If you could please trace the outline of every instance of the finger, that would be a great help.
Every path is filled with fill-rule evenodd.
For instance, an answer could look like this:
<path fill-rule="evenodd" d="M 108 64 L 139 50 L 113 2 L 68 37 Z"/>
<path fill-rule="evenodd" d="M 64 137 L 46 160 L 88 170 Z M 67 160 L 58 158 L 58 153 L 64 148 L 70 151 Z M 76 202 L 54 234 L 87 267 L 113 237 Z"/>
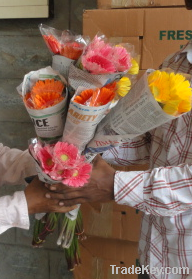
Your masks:
<path fill-rule="evenodd" d="M 55 211 L 59 213 L 66 213 L 73 210 L 77 208 L 77 205 L 72 205 L 74 206 L 58 206 L 56 210 Z"/>
<path fill-rule="evenodd" d="M 62 190 L 62 192 L 66 190 L 66 191 L 70 189 L 71 188 L 65 185 L 60 183 L 56 184 L 47 184 L 46 182 L 45 187 L 47 188 L 51 191 L 55 191 L 59 192 L 60 191 L 61 192 Z"/>
<path fill-rule="evenodd" d="M 49 189 L 50 185 L 51 184 L 45 183 L 44 182 L 44 186 L 48 189 Z"/>
<path fill-rule="evenodd" d="M 58 200 L 56 201 L 64 199 L 66 197 L 62 194 L 50 192 L 47 192 L 45 195 L 45 196 L 47 199 Z"/>
<path fill-rule="evenodd" d="M 61 204 L 67 207 L 69 206 L 73 206 L 74 205 L 86 203 L 88 201 L 84 198 L 75 198 L 77 199 L 65 200 L 61 200 L 59 203 L 60 207 L 61 205 Z"/>
<path fill-rule="evenodd" d="M 72 192 L 64 193 L 64 194 L 52 192 L 47 192 L 45 195 L 46 198 L 51 199 L 62 200 L 66 200 L 78 198 L 82 198 L 85 194 L 82 193 L 84 192 L 74 191 Z"/>

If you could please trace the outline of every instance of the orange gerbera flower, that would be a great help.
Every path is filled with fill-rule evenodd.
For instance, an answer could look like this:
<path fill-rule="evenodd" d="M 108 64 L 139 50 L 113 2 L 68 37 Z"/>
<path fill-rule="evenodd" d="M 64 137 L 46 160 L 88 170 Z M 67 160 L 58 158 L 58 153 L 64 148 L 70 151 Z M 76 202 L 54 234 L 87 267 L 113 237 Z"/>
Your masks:
<path fill-rule="evenodd" d="M 27 106 L 28 107 L 32 109 L 42 109 L 47 108 L 51 106 L 53 106 L 61 102 L 64 98 L 62 94 L 64 88 L 64 84 L 60 81 L 56 81 L 53 79 L 49 79 L 45 80 L 40 80 L 36 82 L 31 91 L 32 92 L 27 93 L 25 97 L 24 96 L 24 101 Z"/>
<path fill-rule="evenodd" d="M 111 101 L 112 101 L 115 95 L 114 91 L 111 90 L 105 87 L 103 87 L 103 88 L 95 90 L 91 99 L 90 106 L 100 106 L 105 105 Z"/>
<path fill-rule="evenodd" d="M 110 83 L 104 86 L 104 87 L 109 89 L 115 92 L 117 88 L 117 82 L 112 82 L 114 83 Z"/>
<path fill-rule="evenodd" d="M 87 100 L 91 98 L 94 92 L 94 90 L 92 89 L 88 89 L 83 91 L 82 91 L 80 95 L 75 97 L 74 100 L 74 102 L 84 105 L 85 104 Z"/>
<path fill-rule="evenodd" d="M 95 89 L 90 89 L 82 91 L 80 95 L 75 97 L 74 100 L 74 102 L 84 105 L 86 104 L 86 102 L 90 99 L 89 107 L 90 106 L 101 106 L 106 104 L 114 99 L 115 93 L 114 91 L 109 89 L 109 88 L 104 87 L 100 89 L 98 88 L 94 90 Z"/>
<path fill-rule="evenodd" d="M 32 94 L 41 94 L 43 92 L 54 92 L 62 94 L 64 88 L 64 84 L 61 81 L 52 79 L 47 79 L 45 80 L 41 80 L 37 81 L 35 85 L 33 86 L 32 90 Z"/>
<path fill-rule="evenodd" d="M 34 106 L 31 95 L 31 92 L 27 93 L 24 97 L 24 102 L 28 108 L 33 109 L 34 109 Z"/>
<path fill-rule="evenodd" d="M 52 35 L 43 35 L 44 40 L 48 47 L 51 51 L 52 52 L 55 54 L 60 54 L 60 49 L 61 47 L 59 41 Z"/>
<path fill-rule="evenodd" d="M 44 109 L 55 105 L 61 102 L 64 98 L 60 93 L 56 92 L 41 92 L 43 93 L 39 94 L 32 95 L 32 99 L 34 104 L 34 108 L 37 109 Z"/>
<path fill-rule="evenodd" d="M 81 55 L 83 51 L 83 45 L 76 42 L 72 42 L 74 43 L 67 43 L 63 45 L 62 44 L 60 55 L 61 53 L 61 55 L 73 60 L 78 60 Z"/>

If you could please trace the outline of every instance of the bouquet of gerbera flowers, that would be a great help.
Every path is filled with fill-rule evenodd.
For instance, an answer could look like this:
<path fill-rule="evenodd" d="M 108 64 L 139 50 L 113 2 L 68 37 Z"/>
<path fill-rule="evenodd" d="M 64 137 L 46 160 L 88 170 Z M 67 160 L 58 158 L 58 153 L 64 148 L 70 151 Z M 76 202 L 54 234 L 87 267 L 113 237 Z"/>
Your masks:
<path fill-rule="evenodd" d="M 59 71 L 61 74 L 65 76 L 65 78 L 68 78 L 68 73 L 69 67 L 71 63 L 75 63 L 79 58 L 82 54 L 85 47 L 88 43 L 89 39 L 82 36 L 73 34 L 71 31 L 67 30 L 61 31 L 54 28 L 48 26 L 44 24 L 40 24 L 39 27 L 40 31 L 47 46 L 53 56 L 52 68 Z"/>
<path fill-rule="evenodd" d="M 105 87 L 93 89 L 87 89 L 80 87 L 77 89 L 75 94 L 72 98 L 70 102 L 64 131 L 63 136 L 63 141 L 68 141 L 73 144 L 77 146 L 80 151 L 83 152 L 87 144 L 92 138 L 94 135 L 96 128 L 98 124 L 107 113 L 111 103 L 115 96 L 115 87 L 111 86 L 111 88 Z"/>
<path fill-rule="evenodd" d="M 120 44 L 116 45 L 108 42 L 104 35 L 100 36 L 96 35 L 92 41 L 85 47 L 83 52 L 79 59 L 75 65 L 71 65 L 69 71 L 69 84 L 75 91 L 79 86 L 83 86 L 87 88 L 94 88 L 101 87 L 116 80 L 118 80 L 122 77 L 129 74 L 130 81 L 133 76 L 138 74 L 139 68 L 137 61 L 134 59 L 135 53 L 133 50 L 134 48 L 130 51 L 130 44 Z"/>
<path fill-rule="evenodd" d="M 79 88 L 70 102 L 65 126 L 62 141 L 55 144 L 49 144 L 43 143 L 34 138 L 29 147 L 30 152 L 37 163 L 37 168 L 39 177 L 42 181 L 54 184 L 55 183 L 63 183 L 71 187 L 81 187 L 88 182 L 92 166 L 90 165 L 82 154 L 86 144 L 93 136 L 97 125 L 105 115 L 108 108 L 115 95 L 115 87 L 112 86 L 108 88 L 102 88 L 86 90 Z M 62 220 L 62 226 L 57 243 L 59 245 L 63 248 L 67 248 L 66 255 L 69 265 L 69 269 L 73 269 L 74 265 L 78 265 L 80 261 L 79 256 L 77 253 L 78 250 L 76 238 L 78 234 L 82 239 L 84 237 L 83 232 L 81 216 L 78 205 L 77 209 L 65 214 L 50 213 L 45 216 L 41 220 L 36 222 L 33 243 L 34 246 L 40 246 L 44 242 L 47 235 L 54 231 L 59 220 Z M 75 249 L 72 254 L 70 252 L 72 248 Z"/>
<path fill-rule="evenodd" d="M 58 142 L 54 144 L 48 144 L 40 142 L 38 139 L 33 139 L 29 146 L 29 150 L 36 162 L 39 179 L 45 182 L 54 184 L 55 183 L 62 183 L 71 187 L 81 187 L 88 182 L 92 168 L 91 164 L 86 162 L 86 158 L 82 155 L 80 153 L 77 147 L 72 144 L 68 144 L 67 142 Z M 33 240 L 33 246 L 38 247 L 42 245 L 48 235 L 55 230 L 61 219 L 62 225 L 57 244 L 63 248 L 65 248 L 66 256 L 70 270 L 80 263 L 80 258 L 78 250 L 77 234 L 82 240 L 84 236 L 83 231 L 81 213 L 76 209 L 65 214 L 54 213 L 50 213 L 43 216 L 40 214 L 41 220 L 36 221 Z"/>
<path fill-rule="evenodd" d="M 49 144 L 43 143 L 34 138 L 29 146 L 29 150 L 33 157 L 39 165 L 39 169 L 43 172 L 44 180 L 53 183 L 58 183 L 60 182 L 66 185 L 73 187 L 81 187 L 88 182 L 90 171 L 91 173 L 91 164 L 87 163 L 85 157 L 81 155 L 77 147 L 72 144 L 66 142 L 62 142 L 58 141 L 57 143 L 53 144 Z"/>
<path fill-rule="evenodd" d="M 130 54 L 124 46 L 120 45 L 118 45 L 114 46 L 106 42 L 102 39 L 102 37 L 95 36 L 95 37 L 91 43 L 86 47 L 83 54 L 81 58 L 81 61 L 83 69 L 93 74 L 102 74 L 128 71 L 131 67 L 131 56 Z"/>
<path fill-rule="evenodd" d="M 116 146 L 128 141 L 157 127 L 191 110 L 192 90 L 190 82 L 191 78 L 190 76 L 179 73 L 175 73 L 171 70 L 166 69 L 162 70 L 151 70 L 146 72 L 123 99 L 119 101 L 115 108 L 111 110 L 109 114 L 102 121 L 98 126 L 94 137 L 88 144 L 87 152 L 102 152 L 114 146 Z"/>
<path fill-rule="evenodd" d="M 86 182 L 89 177 L 89 173 L 91 170 L 91 166 L 85 162 L 84 157 L 80 155 L 76 147 L 65 143 L 59 143 L 58 140 L 62 138 L 67 111 L 67 96 L 66 80 L 57 72 L 50 67 L 31 72 L 25 75 L 23 82 L 17 89 L 22 98 L 26 108 L 34 124 L 38 139 L 33 139 L 29 146 L 29 150 L 36 162 L 37 170 L 40 180 L 45 181 L 48 183 L 64 182 L 71 186 L 81 186 Z M 76 229 L 78 234 L 82 233 L 82 223 L 80 213 L 78 215 L 78 219 L 76 220 L 78 209 L 64 214 L 52 213 L 44 215 L 40 214 L 36 214 L 36 218 L 42 220 L 36 221 L 33 243 L 34 246 L 40 246 L 44 241 L 46 236 L 52 232 L 56 227 L 61 218 L 66 225 L 68 220 L 71 220 L 71 224 L 66 227 L 73 228 L 67 232 L 74 232 L 76 223 L 77 224 Z M 73 257 L 79 262 L 78 257 L 69 252 L 66 253 Z M 78 250 L 76 246 L 74 253 Z M 64 239 L 68 239 L 67 235 Z M 71 262 L 70 258 L 67 262 Z M 58 141 L 57 145 L 54 144 Z M 74 243 L 72 247 L 74 248 Z"/>
<path fill-rule="evenodd" d="M 82 155 L 87 144 L 93 137 L 98 124 L 107 114 L 110 110 L 112 101 L 117 100 L 126 95 L 129 91 L 131 87 L 131 79 L 127 77 L 122 77 L 131 69 L 132 57 L 128 51 L 120 46 L 117 46 L 119 55 L 114 65 L 116 69 L 114 73 L 110 71 L 106 74 L 97 74 L 90 73 L 85 69 L 82 70 L 76 67 L 77 70 L 81 71 L 81 75 L 78 75 L 77 82 L 86 86 L 77 87 L 69 105 L 66 122 L 64 118 L 59 125 L 63 132 L 63 136 L 61 140 L 61 132 L 53 137 L 52 132 L 55 128 L 55 120 L 50 128 L 45 135 L 46 129 L 41 128 L 41 122 L 37 122 L 35 117 L 32 118 L 35 125 L 40 126 L 37 130 L 38 139 L 34 139 L 30 144 L 29 149 L 37 164 L 37 169 L 40 179 L 49 183 L 64 183 L 71 187 L 81 187 L 87 182 L 91 171 L 91 167 L 86 161 L 84 156 Z M 64 248 L 69 248 L 66 252 L 70 265 L 70 269 L 80 262 L 76 238 L 77 235 L 83 237 L 83 231 L 81 214 L 77 207 L 77 209 L 63 215 L 56 213 L 47 214 L 40 220 L 36 222 L 34 233 L 33 246 L 39 246 L 44 242 L 47 235 L 54 231 L 58 223 L 62 218 L 62 227 L 59 238 L 57 243 Z M 42 114 L 44 109 L 53 109 L 62 102 L 67 100 L 67 94 L 63 100 L 63 95 L 57 95 L 56 99 L 47 97 L 44 99 L 44 94 L 37 96 L 44 91 L 38 88 L 44 86 L 43 90 L 53 88 L 47 85 L 53 81 L 47 81 L 42 84 L 41 79 L 47 79 L 47 73 L 40 77 L 36 78 L 34 83 L 30 84 L 29 90 L 26 90 L 25 82 L 23 82 L 21 93 L 28 112 L 32 115 L 31 111 L 36 113 L 37 112 Z M 46 33 L 44 38 L 51 49 L 52 53 L 61 55 L 61 46 L 58 41 L 52 38 L 53 32 L 50 37 Z M 114 54 L 114 50 L 105 43 L 103 48 L 99 49 L 104 55 L 104 47 L 109 49 L 109 53 Z M 90 77 L 96 77 L 97 82 L 90 82 Z M 62 36 L 59 32 L 54 34 L 56 39 Z M 23 80 L 30 81 L 31 77 L 31 73 Z M 57 90 L 55 88 L 59 88 L 59 83 L 54 89 L 54 95 Z M 120 53 L 122 54 L 123 59 L 121 62 Z M 62 111 L 61 116 L 66 114 Z M 125 71 L 120 74 L 120 70 Z M 113 106 L 117 103 L 113 101 Z M 46 118 L 45 123 L 48 127 Z M 102 84 L 97 87 L 96 84 Z M 90 154 L 89 158 L 93 158 Z M 51 95 L 53 90 L 49 94 Z"/>
<path fill-rule="evenodd" d="M 17 89 L 22 98 L 26 108 L 34 124 L 37 136 L 44 140 L 52 140 L 59 139 L 62 135 L 64 127 L 65 119 L 67 111 L 67 100 L 68 94 L 67 92 L 66 81 L 59 73 L 55 71 L 50 67 L 46 67 L 37 71 L 33 71 L 25 75 L 24 79 L 21 85 Z"/>
<path fill-rule="evenodd" d="M 155 99 L 166 113 L 175 116 L 180 115 L 191 110 L 191 103 L 192 93 L 190 83 L 183 74 L 166 71 L 166 70 L 162 71 L 158 70 L 160 71 L 155 71 L 151 72 L 148 76 L 148 81 L 149 87 Z"/>

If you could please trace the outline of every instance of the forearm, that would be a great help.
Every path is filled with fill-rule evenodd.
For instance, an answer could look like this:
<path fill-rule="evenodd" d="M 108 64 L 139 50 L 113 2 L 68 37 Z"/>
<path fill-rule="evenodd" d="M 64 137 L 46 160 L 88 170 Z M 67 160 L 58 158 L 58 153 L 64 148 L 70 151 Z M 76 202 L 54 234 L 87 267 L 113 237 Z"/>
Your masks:
<path fill-rule="evenodd" d="M 150 214 L 166 216 L 173 216 L 192 208 L 192 166 L 184 164 L 179 166 L 160 168 L 156 168 L 152 170 L 147 171 L 129 172 L 116 172 L 114 185 L 115 191 L 115 199 L 117 203 L 124 204 L 134 207 L 143 211 L 147 214 Z"/>
<path fill-rule="evenodd" d="M 3 146 L 0 142 L 0 185 L 8 184 L 10 185 L 23 184 L 24 182 L 24 177 L 36 174 L 35 165 L 34 161 L 30 154 L 29 154 L 27 150 L 26 151 L 22 151 L 17 149 L 11 149 L 5 146 Z"/>

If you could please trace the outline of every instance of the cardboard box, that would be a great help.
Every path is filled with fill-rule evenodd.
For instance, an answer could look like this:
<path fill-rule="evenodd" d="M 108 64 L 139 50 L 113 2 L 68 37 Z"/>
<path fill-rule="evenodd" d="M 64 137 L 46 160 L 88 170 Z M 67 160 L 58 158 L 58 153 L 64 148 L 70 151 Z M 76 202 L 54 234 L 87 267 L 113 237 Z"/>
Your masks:
<path fill-rule="evenodd" d="M 129 8 L 138 7 L 136 8 L 145 7 L 157 7 L 176 6 L 184 6 L 184 0 L 97 0 L 97 3 L 98 9 L 123 8 Z"/>
<path fill-rule="evenodd" d="M 120 205 L 115 202 L 108 203 L 87 203 L 81 205 L 81 209 L 83 217 L 84 228 L 86 235 L 90 236 L 106 238 L 132 241 L 139 242 L 140 234 L 141 220 L 142 216 L 142 212 L 134 208 L 130 207 L 126 205 Z M 124 171 L 135 171 L 144 170 L 148 169 L 148 165 L 124 166 L 113 166 L 112 167 L 117 170 Z"/>
<path fill-rule="evenodd" d="M 108 38 L 110 42 L 115 43 L 128 43 L 133 45 L 135 51 L 137 58 L 140 64 L 141 59 L 142 49 L 143 24 L 144 16 L 144 10 L 137 11 L 131 10 L 127 11 L 119 10 L 107 10 L 109 11 L 103 10 L 88 10 L 84 12 L 83 19 L 83 34 L 91 37 L 92 38 L 98 33 L 104 34 Z M 127 26 L 128 21 L 131 27 Z"/>
<path fill-rule="evenodd" d="M 83 34 L 91 37 L 92 38 L 99 32 L 105 34 L 108 38 L 113 37 L 136 37 L 143 36 L 144 28 L 143 24 L 144 22 L 144 9 L 133 9 L 129 10 L 86 10 L 83 15 Z"/>
<path fill-rule="evenodd" d="M 142 76 L 146 71 L 147 70 L 140 70 L 137 76 L 137 80 L 141 78 Z M 146 169 L 148 167 L 146 164 Z"/>
<path fill-rule="evenodd" d="M 121 270 L 118 274 L 112 274 L 112 267 L 109 265 L 115 265 L 118 267 L 124 267 L 128 268 L 134 266 L 134 267 L 139 266 L 138 254 L 137 249 L 138 251 L 138 243 L 125 241 L 115 240 L 110 240 L 99 238 L 90 238 L 80 243 L 80 249 L 82 264 L 81 266 L 75 268 L 74 273 L 74 279 L 117 279 L 115 278 L 122 279 L 128 278 L 131 279 L 137 279 L 138 275 L 134 274 L 121 274 Z"/>
<path fill-rule="evenodd" d="M 152 68 L 157 69 L 159 66 L 168 55 L 177 51 L 191 39 L 192 39 L 192 12 L 187 10 L 184 8 L 161 8 L 157 9 L 145 9 L 145 19 L 143 41 L 143 49 L 142 54 L 141 69 L 145 69 Z"/>
<path fill-rule="evenodd" d="M 136 242 L 139 241 L 140 233 L 141 222 L 142 212 L 128 206 L 124 205 L 119 205 L 114 202 L 109 203 L 92 203 L 88 204 L 88 203 L 81 205 L 81 209 L 83 217 L 84 230 L 86 235 L 90 236 L 107 238 L 134 241 Z"/>
<path fill-rule="evenodd" d="M 119 37 L 125 40 L 129 40 L 136 44 L 136 49 L 139 49 L 141 60 L 140 69 L 145 70 L 151 68 L 157 69 L 167 56 L 177 51 L 191 39 L 192 39 L 192 30 L 191 26 L 192 18 L 192 12 L 182 7 L 178 8 L 165 8 L 143 9 L 135 9 L 91 10 L 85 11 L 83 18 L 83 31 L 84 35 L 88 35 L 92 38 L 99 32 L 105 34 L 107 38 Z"/>
<path fill-rule="evenodd" d="M 128 43 L 133 46 L 134 50 L 138 56 L 139 55 L 141 58 L 142 44 L 142 39 L 141 39 L 138 37 L 109 37 L 109 41 L 112 43 L 116 44 L 123 43 Z"/>

